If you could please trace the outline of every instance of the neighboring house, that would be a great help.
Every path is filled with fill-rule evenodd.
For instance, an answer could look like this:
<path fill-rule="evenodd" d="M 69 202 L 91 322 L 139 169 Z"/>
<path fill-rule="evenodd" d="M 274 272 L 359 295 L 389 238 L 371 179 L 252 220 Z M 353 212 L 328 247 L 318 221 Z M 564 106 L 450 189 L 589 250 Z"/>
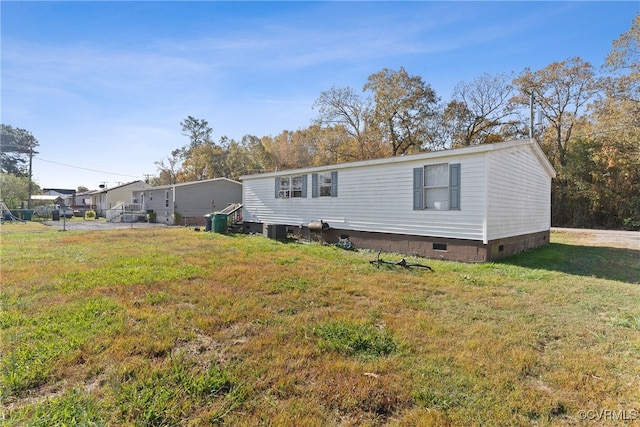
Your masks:
<path fill-rule="evenodd" d="M 96 214 L 103 217 L 107 215 L 107 211 L 116 207 L 122 203 L 130 204 L 133 203 L 132 193 L 152 186 L 140 180 L 109 188 L 103 189 L 90 193 L 91 205 L 95 206 Z"/>
<path fill-rule="evenodd" d="M 74 195 L 76 194 L 76 190 L 72 189 L 64 189 L 44 188 L 41 195 L 54 197 L 54 199 L 59 197 L 61 199 L 61 203 L 67 206 L 71 206 L 73 203 Z"/>
<path fill-rule="evenodd" d="M 243 176 L 243 218 L 247 227 L 259 232 L 267 225 L 286 225 L 289 231 L 320 238 L 331 243 L 347 238 L 355 247 L 436 258 L 476 262 L 491 260 L 549 243 L 551 179 L 556 176 L 554 169 L 535 140 L 527 139 L 450 150 L 318 167 Z M 317 232 L 317 226 L 320 221 L 330 227 Z"/>
<path fill-rule="evenodd" d="M 190 224 L 203 224 L 205 215 L 218 211 L 221 211 L 231 204 L 240 203 L 242 199 L 242 183 L 226 178 L 216 178 L 214 179 L 150 187 L 133 192 L 133 202 L 140 205 L 142 210 L 155 213 L 156 221 L 168 224 L 174 224 L 174 214 L 178 213 Z"/>
<path fill-rule="evenodd" d="M 94 191 L 85 191 L 87 192 L 76 193 L 73 198 L 72 204 L 70 207 L 83 213 L 88 210 L 93 208 L 92 203 L 92 194 L 94 194 Z"/>

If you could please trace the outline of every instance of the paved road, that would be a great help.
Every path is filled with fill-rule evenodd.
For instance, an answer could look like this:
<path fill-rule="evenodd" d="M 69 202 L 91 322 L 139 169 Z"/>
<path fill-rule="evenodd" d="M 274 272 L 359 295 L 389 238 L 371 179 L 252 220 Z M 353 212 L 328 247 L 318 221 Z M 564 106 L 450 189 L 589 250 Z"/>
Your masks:
<path fill-rule="evenodd" d="M 579 234 L 590 240 L 595 245 L 603 245 L 626 248 L 636 249 L 640 249 L 640 232 L 636 231 L 603 230 L 589 229 L 557 228 L 553 227 L 551 231 L 556 231 Z"/>

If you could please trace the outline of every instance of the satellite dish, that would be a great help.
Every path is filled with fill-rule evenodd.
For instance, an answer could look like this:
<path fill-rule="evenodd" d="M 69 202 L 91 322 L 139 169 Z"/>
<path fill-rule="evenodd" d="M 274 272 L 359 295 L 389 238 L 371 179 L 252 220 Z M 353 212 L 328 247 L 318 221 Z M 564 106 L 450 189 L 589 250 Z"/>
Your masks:
<path fill-rule="evenodd" d="M 104 189 L 105 187 L 105 185 L 104 184 L 100 184 L 99 187 L 99 188 Z"/>

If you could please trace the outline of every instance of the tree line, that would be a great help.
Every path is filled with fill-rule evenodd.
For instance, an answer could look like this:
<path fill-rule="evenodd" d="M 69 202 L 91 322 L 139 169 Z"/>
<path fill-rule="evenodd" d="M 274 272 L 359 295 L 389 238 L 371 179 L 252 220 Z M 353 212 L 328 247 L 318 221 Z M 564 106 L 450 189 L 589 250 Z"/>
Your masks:
<path fill-rule="evenodd" d="M 158 174 L 149 181 L 158 185 L 225 177 L 236 179 L 246 174 L 332 164 L 477 145 L 529 137 L 536 139 L 557 171 L 552 187 L 552 225 L 575 227 L 640 229 L 640 15 L 636 15 L 628 31 L 613 41 L 611 50 L 600 69 L 578 57 L 569 58 L 537 70 L 525 69 L 518 73 L 484 74 L 470 82 L 460 82 L 454 89 L 451 99 L 444 102 L 421 76 L 411 75 L 402 67 L 397 70 L 383 69 L 369 76 L 360 91 L 350 87 L 332 87 L 320 94 L 313 106 L 317 115 L 308 127 L 293 131 L 285 130 L 275 136 L 244 135 L 239 141 L 223 136 L 217 142 L 212 139 L 212 129 L 206 119 L 187 116 L 179 125 L 188 142 L 157 162 Z M 24 176 L 24 149 L 13 158 L 2 162 L 3 175 Z M 14 135 L 25 131 L 13 129 Z"/>

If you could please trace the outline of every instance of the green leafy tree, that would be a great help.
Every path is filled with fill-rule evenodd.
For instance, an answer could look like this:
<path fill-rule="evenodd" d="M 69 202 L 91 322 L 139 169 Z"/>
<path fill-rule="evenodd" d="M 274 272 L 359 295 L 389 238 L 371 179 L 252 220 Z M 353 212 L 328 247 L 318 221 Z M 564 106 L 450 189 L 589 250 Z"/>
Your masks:
<path fill-rule="evenodd" d="M 181 157 L 185 158 L 189 156 L 193 150 L 200 146 L 211 145 L 211 138 L 212 128 L 208 127 L 208 122 L 204 119 L 198 119 L 191 116 L 189 116 L 180 123 L 184 135 L 188 137 L 190 142 L 180 150 Z"/>
<path fill-rule="evenodd" d="M 28 177 L 15 175 L 10 173 L 0 173 L 0 200 L 4 201 L 10 209 L 15 209 L 24 208 L 24 202 L 28 202 L 30 195 L 30 181 Z M 39 186 L 32 184 L 32 192 L 40 193 Z"/>
<path fill-rule="evenodd" d="M 0 172 L 8 173 L 20 176 L 29 176 L 29 164 L 30 158 L 38 152 L 34 150 L 40 145 L 37 140 L 29 131 L 19 128 L 14 128 L 9 125 L 2 124 L 0 130 Z"/>

